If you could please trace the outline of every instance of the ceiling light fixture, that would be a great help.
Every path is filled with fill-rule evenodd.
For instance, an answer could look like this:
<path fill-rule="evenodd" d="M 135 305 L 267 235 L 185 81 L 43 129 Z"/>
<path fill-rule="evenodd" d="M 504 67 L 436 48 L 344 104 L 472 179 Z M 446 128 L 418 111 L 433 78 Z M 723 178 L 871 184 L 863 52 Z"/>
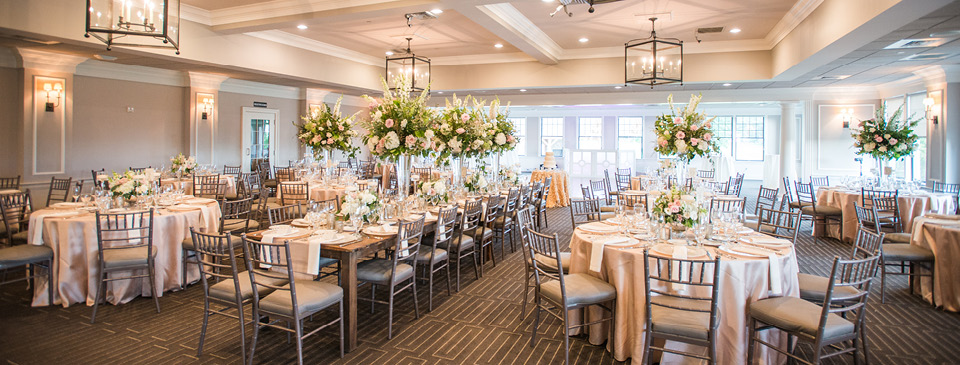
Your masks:
<path fill-rule="evenodd" d="M 437 8 L 433 9 L 429 12 L 435 15 L 442 14 L 444 10 Z"/>
<path fill-rule="evenodd" d="M 550 3 L 554 1 L 555 0 L 541 0 L 546 3 Z"/>
<path fill-rule="evenodd" d="M 616 86 L 613 88 L 617 89 L 621 89 L 623 87 L 621 86 Z"/>
<path fill-rule="evenodd" d="M 742 32 L 740 28 L 733 28 L 729 30 L 730 33 L 734 33 L 734 34 Z"/>
<path fill-rule="evenodd" d="M 309 28 L 307 27 L 309 26 L 302 24 L 298 25 L 297 28 L 301 30 L 305 30 Z"/>
<path fill-rule="evenodd" d="M 397 90 L 401 85 L 395 85 L 393 75 L 403 73 L 407 74 L 409 78 L 411 92 L 421 92 L 428 88 L 431 81 L 431 64 L 429 58 L 417 56 L 411 51 L 410 44 L 413 38 L 407 36 L 407 47 L 404 54 L 394 57 L 387 56 L 386 60 L 387 82 L 390 90 Z"/>
<path fill-rule="evenodd" d="M 580 39 L 579 37 L 579 42 L 581 43 L 585 43 L 589 41 L 589 39 L 585 37 L 581 37 Z"/>
<path fill-rule="evenodd" d="M 625 43 L 625 83 L 646 84 L 651 86 L 678 83 L 682 84 L 682 74 L 683 42 L 675 38 L 658 38 L 655 29 L 656 17 L 649 18 L 652 24 L 650 37 L 643 39 L 636 39 Z"/>
<path fill-rule="evenodd" d="M 179 56 L 180 0 L 149 0 L 142 3 L 134 1 L 121 1 L 87 0 L 85 37 L 93 37 L 105 43 L 108 51 L 113 46 L 133 46 L 163 48 L 173 48 Z"/>
<path fill-rule="evenodd" d="M 386 51 L 385 54 L 387 56 L 391 56 L 395 53 L 391 51 Z"/>
<path fill-rule="evenodd" d="M 498 48 L 503 48 L 503 44 L 501 43 L 496 43 L 494 46 L 494 47 L 500 49 Z"/>
<path fill-rule="evenodd" d="M 733 84 L 729 83 L 725 83 L 723 84 L 722 85 L 722 86 L 727 87 L 731 86 Z"/>
<path fill-rule="evenodd" d="M 521 89 L 518 91 L 522 92 L 526 92 L 528 90 L 524 89 Z"/>

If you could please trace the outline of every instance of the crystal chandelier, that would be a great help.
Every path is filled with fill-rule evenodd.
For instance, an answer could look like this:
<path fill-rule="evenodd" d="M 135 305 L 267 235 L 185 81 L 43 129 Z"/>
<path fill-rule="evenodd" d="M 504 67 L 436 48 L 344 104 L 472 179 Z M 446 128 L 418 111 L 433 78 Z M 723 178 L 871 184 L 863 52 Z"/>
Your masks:
<path fill-rule="evenodd" d="M 180 0 L 87 0 L 86 25 L 85 37 L 94 37 L 105 43 L 108 51 L 113 46 L 135 46 L 165 48 L 173 48 L 179 56 Z"/>
<path fill-rule="evenodd" d="M 666 39 L 658 38 L 654 27 L 657 17 L 649 18 L 652 23 L 651 35 L 647 38 L 631 40 L 625 44 L 625 83 L 641 84 L 653 86 L 674 83 L 682 83 L 682 74 L 683 43 L 680 39 L 670 38 Z"/>

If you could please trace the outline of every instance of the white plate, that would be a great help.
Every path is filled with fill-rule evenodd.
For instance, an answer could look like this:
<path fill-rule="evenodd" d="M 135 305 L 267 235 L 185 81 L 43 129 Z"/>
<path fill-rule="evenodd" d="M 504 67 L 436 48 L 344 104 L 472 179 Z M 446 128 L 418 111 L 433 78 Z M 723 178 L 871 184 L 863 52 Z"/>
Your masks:
<path fill-rule="evenodd" d="M 310 222 L 305 219 L 299 218 L 298 219 L 294 219 L 291 224 L 292 225 L 296 227 L 308 227 L 310 226 Z"/>
<path fill-rule="evenodd" d="M 770 248 L 779 249 L 788 248 L 792 246 L 792 245 L 789 241 L 772 237 L 762 236 L 752 236 L 748 237 L 742 237 L 741 241 L 747 244 Z"/>
<path fill-rule="evenodd" d="M 729 254 L 737 256 L 752 258 L 764 258 L 768 256 L 763 256 L 751 253 L 747 253 L 738 251 L 732 249 L 726 245 L 723 245 L 718 248 L 718 250 L 723 252 Z"/>
<path fill-rule="evenodd" d="M 338 244 L 351 241 L 353 238 L 344 234 L 336 233 L 332 234 L 328 233 L 323 235 L 309 237 L 311 241 L 317 240 L 321 245 L 326 244 Z"/>
<path fill-rule="evenodd" d="M 674 248 L 678 246 L 667 244 L 659 244 L 650 249 L 651 252 L 664 257 L 673 257 Z M 695 259 L 707 257 L 707 253 L 705 249 L 691 246 L 687 246 L 687 259 Z"/>
<path fill-rule="evenodd" d="M 389 231 L 385 230 L 383 226 L 372 226 L 363 229 L 363 233 L 371 235 L 380 236 L 385 236 L 396 235 L 398 232 L 398 228 L 393 226 L 389 226 Z"/>
<path fill-rule="evenodd" d="M 205 204 L 209 203 L 216 202 L 216 200 L 204 198 L 192 198 L 194 199 L 189 199 L 184 202 L 187 204 Z"/>
<path fill-rule="evenodd" d="M 191 206 L 175 205 L 176 206 L 171 206 L 167 208 L 168 210 L 173 211 L 182 212 L 189 211 L 193 211 L 200 210 L 200 207 Z"/>
<path fill-rule="evenodd" d="M 51 207 L 55 208 L 64 209 L 72 209 L 82 207 L 85 205 L 83 203 L 75 202 L 59 202 L 61 203 L 56 203 L 51 205 Z"/>
<path fill-rule="evenodd" d="M 614 233 L 619 231 L 619 227 L 598 222 L 591 222 L 579 226 L 580 229 L 586 232 L 593 233 L 599 233 L 603 234 L 608 233 Z"/>

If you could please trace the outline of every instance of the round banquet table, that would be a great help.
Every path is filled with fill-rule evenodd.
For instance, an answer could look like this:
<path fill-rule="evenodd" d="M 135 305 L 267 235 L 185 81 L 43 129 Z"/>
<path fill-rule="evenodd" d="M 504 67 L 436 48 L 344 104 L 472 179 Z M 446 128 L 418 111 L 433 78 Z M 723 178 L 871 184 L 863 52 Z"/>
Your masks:
<path fill-rule="evenodd" d="M 799 296 L 798 267 L 795 251 L 791 249 L 786 254 L 779 256 L 781 291 L 780 295 L 774 295 L 769 289 L 769 262 L 768 258 L 724 257 L 720 263 L 718 310 L 719 323 L 716 347 L 718 364 L 746 364 L 748 341 L 748 320 L 747 313 L 750 303 L 772 296 Z M 645 290 L 643 249 L 622 249 L 607 246 L 603 249 L 599 273 L 589 269 L 593 246 L 592 239 L 600 236 L 587 233 L 577 227 L 570 242 L 571 258 L 570 273 L 588 273 L 613 285 L 617 290 L 614 358 L 621 362 L 631 357 L 636 363 L 642 360 L 645 334 Z M 605 322 L 589 326 L 589 342 L 598 346 L 604 342 L 609 332 Z M 782 363 L 787 359 L 779 353 L 759 345 L 761 363 Z M 780 344 L 782 349 L 787 347 L 787 337 L 775 329 L 761 334 L 767 342 Z M 667 347 L 706 355 L 706 348 L 679 343 L 668 342 Z M 660 363 L 699 363 L 699 360 L 666 353 Z M 586 309 L 584 313 L 591 322 L 609 314 L 594 306 Z M 571 324 L 581 323 L 581 313 L 571 311 Z M 715 248 L 703 247 L 711 251 L 712 257 L 716 257 Z"/>
<path fill-rule="evenodd" d="M 181 186 L 186 194 L 193 194 L 193 178 L 183 178 L 179 179 L 175 178 L 166 178 L 161 180 L 161 187 L 172 186 L 176 187 L 176 183 L 180 183 Z M 220 181 L 225 184 L 224 196 L 234 196 L 237 194 L 235 177 L 231 175 L 220 175 Z"/>
<path fill-rule="evenodd" d="M 546 170 L 538 169 L 532 171 L 530 181 L 538 181 L 543 183 L 547 177 L 552 177 L 551 187 L 547 195 L 546 205 L 548 208 L 559 207 L 565 207 L 570 205 L 569 190 L 569 176 L 565 170 Z"/>
<path fill-rule="evenodd" d="M 942 306 L 946 311 L 960 312 L 960 269 L 956 264 L 960 259 L 960 216 L 954 215 L 945 215 L 932 217 L 925 216 L 915 219 L 911 244 L 930 249 L 935 255 L 934 277 L 932 282 L 928 277 L 919 278 L 922 295 L 929 302 L 937 306 Z M 931 295 L 934 291 L 936 296 Z"/>
<path fill-rule="evenodd" d="M 835 207 L 842 209 L 842 216 L 843 238 L 840 237 L 839 228 L 835 225 L 829 225 L 825 231 L 822 224 L 815 225 L 814 234 L 821 237 L 826 230 L 826 235 L 840 239 L 846 242 L 851 242 L 855 239 L 858 227 L 858 223 L 854 207 L 861 202 L 861 190 L 851 190 L 839 187 L 820 187 L 817 191 L 817 204 Z M 901 220 L 905 232 L 911 233 L 914 219 L 928 212 L 932 212 L 944 214 L 956 212 L 956 205 L 954 195 L 924 192 L 908 194 L 902 192 L 898 196 L 898 201 Z"/>
<path fill-rule="evenodd" d="M 34 211 L 30 216 L 29 229 L 30 244 L 50 246 L 53 250 L 54 303 L 66 307 L 72 304 L 82 302 L 89 306 L 94 303 L 98 282 L 98 246 L 95 214 L 86 212 L 70 217 L 58 217 L 54 215 L 70 210 L 48 208 Z M 181 242 L 190 235 L 191 226 L 207 232 L 218 232 L 221 213 L 219 205 L 215 200 L 190 206 L 197 208 L 185 211 L 154 210 L 153 244 L 157 250 L 155 261 L 155 283 L 159 297 L 167 290 L 179 289 L 182 281 L 182 255 Z M 151 296 L 150 286 L 143 284 L 144 279 L 114 281 L 107 285 L 106 301 L 113 304 L 125 303 L 140 295 Z M 34 288 L 33 306 L 44 306 L 49 304 L 46 280 L 40 280 Z M 187 278 L 189 282 L 199 279 L 199 268 L 189 263 Z M 42 221 L 42 231 L 36 231 Z"/>

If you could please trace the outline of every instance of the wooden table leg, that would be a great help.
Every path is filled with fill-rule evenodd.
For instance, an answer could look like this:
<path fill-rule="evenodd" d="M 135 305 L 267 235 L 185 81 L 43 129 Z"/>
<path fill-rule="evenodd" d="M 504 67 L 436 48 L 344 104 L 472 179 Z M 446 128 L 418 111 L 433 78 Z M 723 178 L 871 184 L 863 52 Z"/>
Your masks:
<path fill-rule="evenodd" d="M 343 288 L 345 309 L 344 313 L 345 347 L 345 352 L 353 351 L 357 346 L 357 270 L 358 256 L 357 252 L 343 252 L 341 258 L 341 287 Z"/>

